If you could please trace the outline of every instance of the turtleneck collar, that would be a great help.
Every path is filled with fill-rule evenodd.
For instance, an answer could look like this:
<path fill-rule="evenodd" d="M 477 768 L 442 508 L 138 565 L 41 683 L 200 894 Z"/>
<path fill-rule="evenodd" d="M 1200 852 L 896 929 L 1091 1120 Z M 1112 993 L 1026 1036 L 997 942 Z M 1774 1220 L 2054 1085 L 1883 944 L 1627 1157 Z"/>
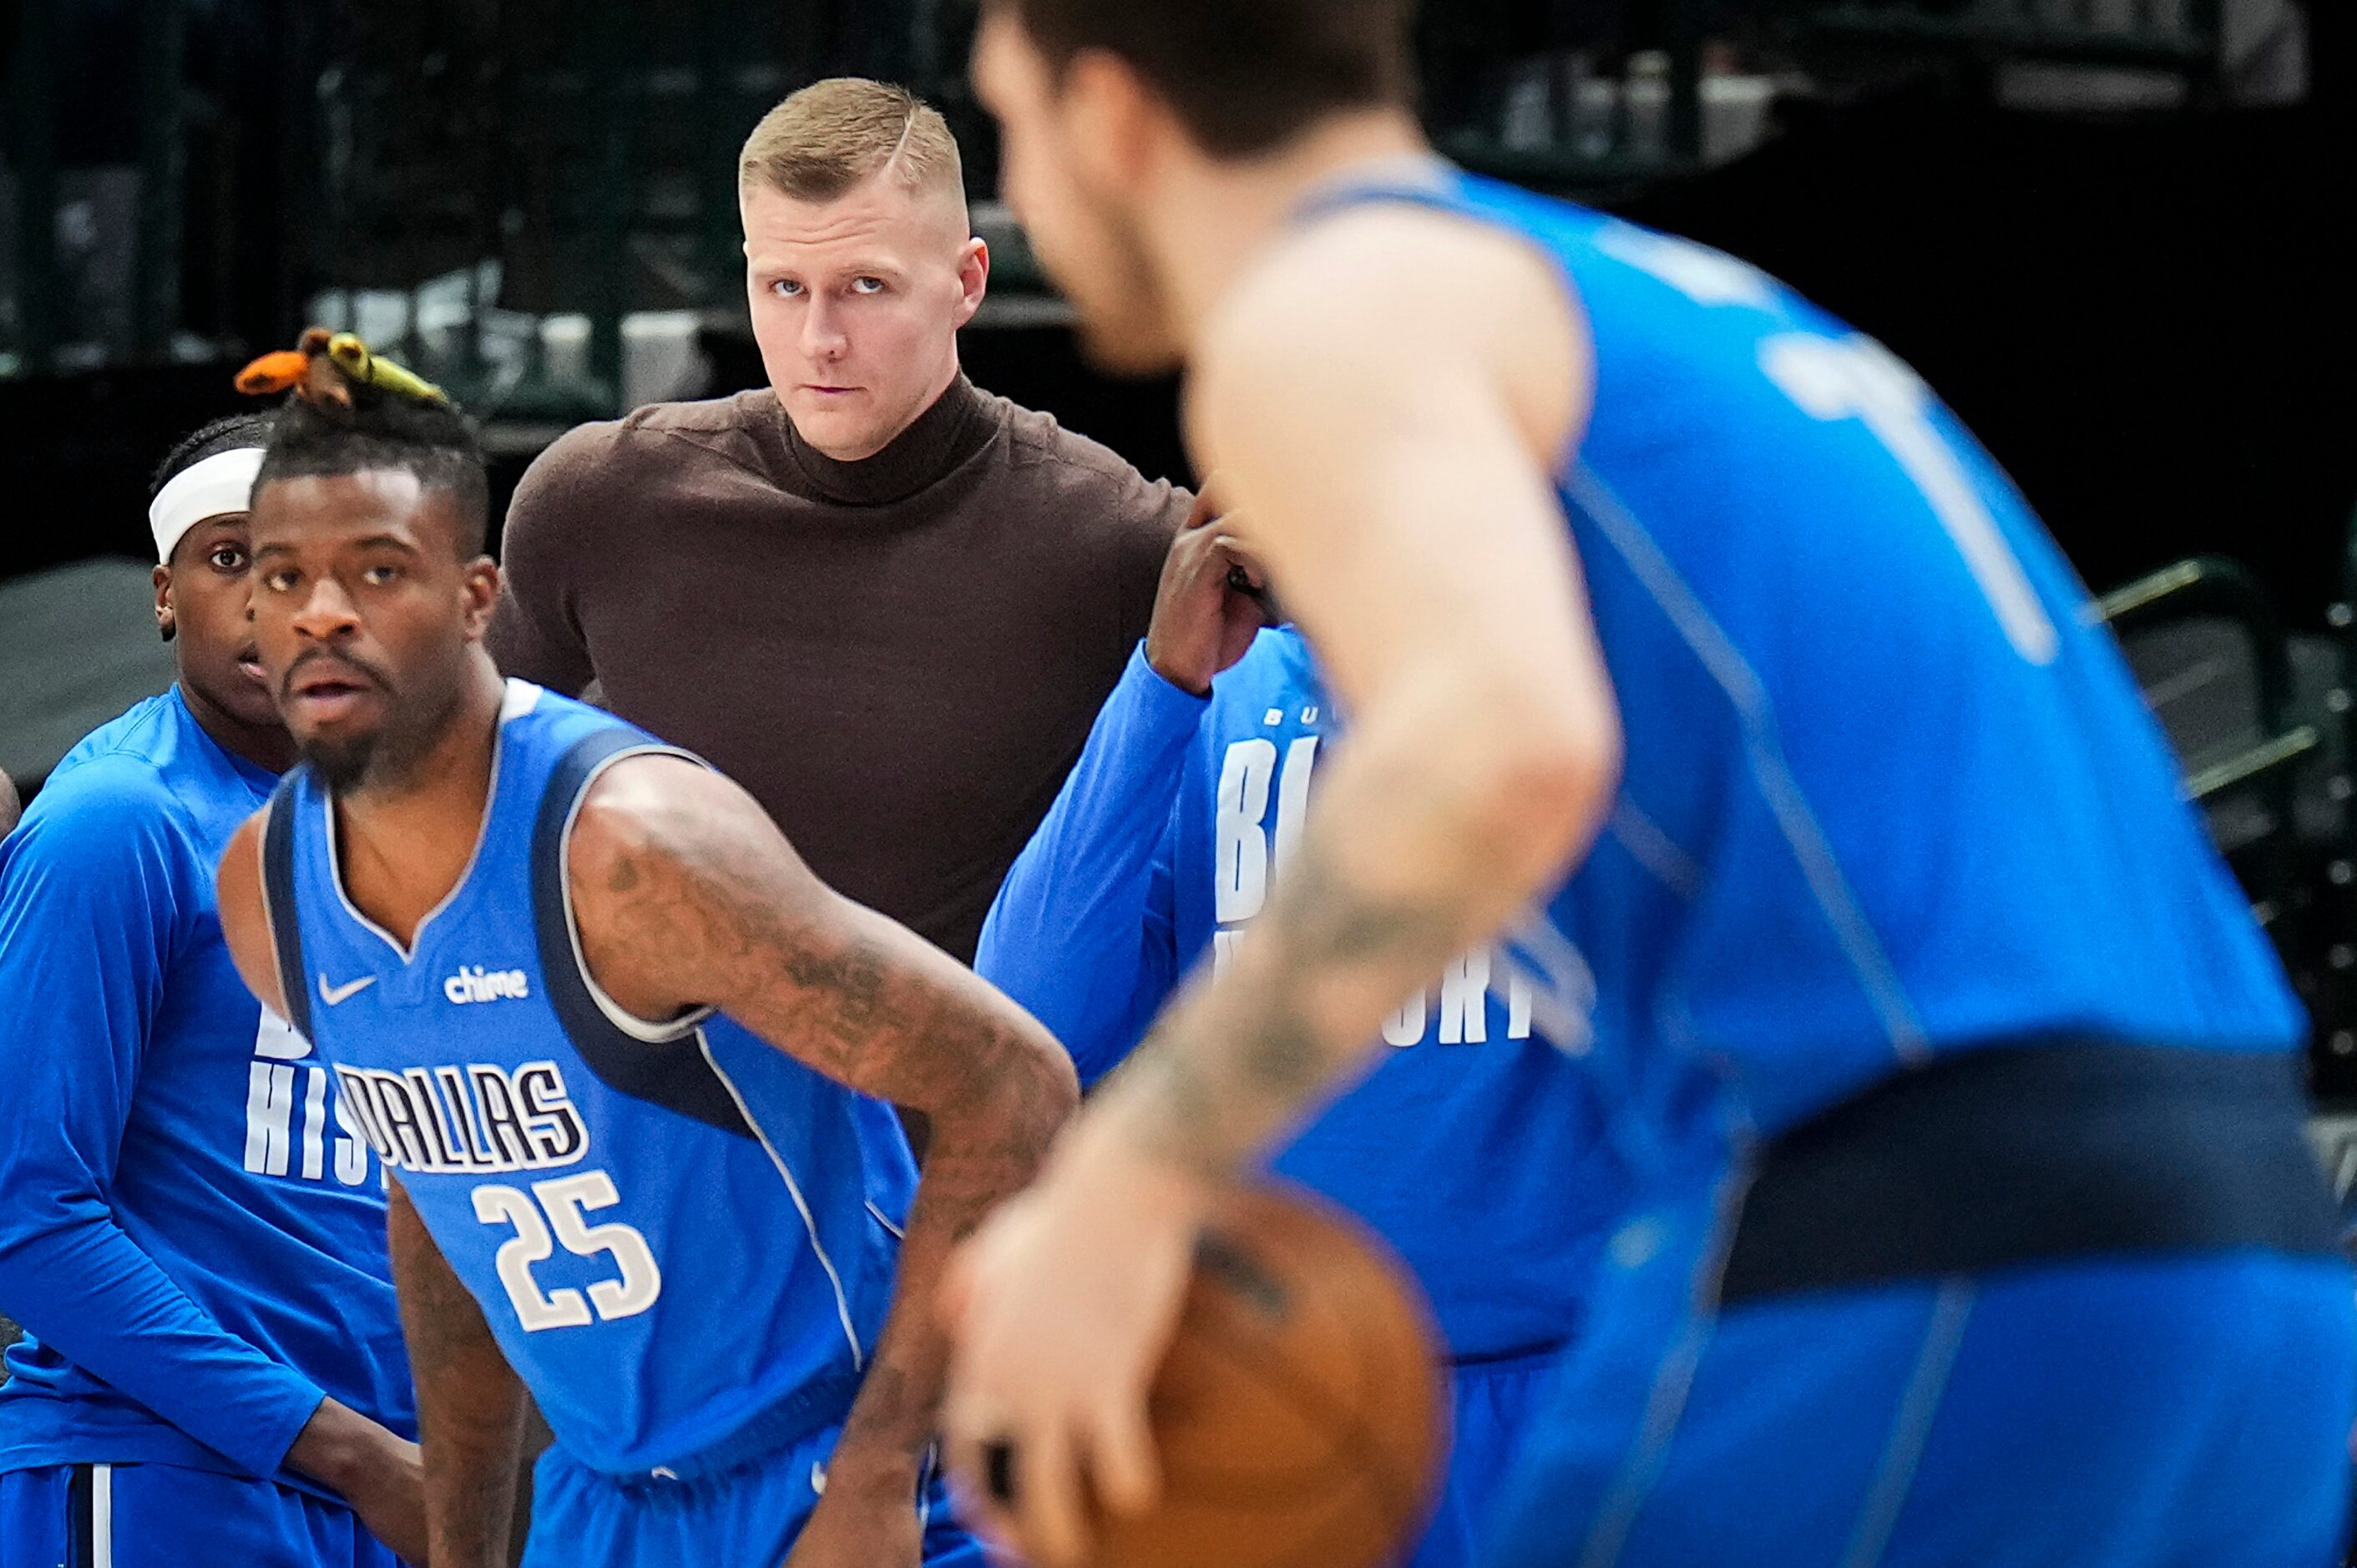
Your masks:
<path fill-rule="evenodd" d="M 829 457 L 805 443 L 781 407 L 778 418 L 783 431 L 788 462 L 781 481 L 808 498 L 847 506 L 883 506 L 908 499 L 939 480 L 987 442 L 991 432 L 983 395 L 962 372 L 934 403 L 886 446 L 866 458 L 848 462 Z"/>

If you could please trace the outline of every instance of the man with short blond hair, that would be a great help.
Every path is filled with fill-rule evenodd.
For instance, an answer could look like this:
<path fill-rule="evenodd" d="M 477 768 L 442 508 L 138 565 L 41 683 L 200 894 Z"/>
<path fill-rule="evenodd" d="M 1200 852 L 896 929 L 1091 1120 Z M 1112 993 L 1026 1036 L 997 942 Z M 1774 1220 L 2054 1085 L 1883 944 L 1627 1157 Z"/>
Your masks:
<path fill-rule="evenodd" d="M 986 244 L 972 235 L 957 145 L 940 113 L 899 86 L 845 78 L 824 81 L 790 97 L 765 115 L 748 138 L 739 161 L 739 189 L 749 258 L 758 272 L 794 233 L 791 226 L 814 220 L 822 230 L 847 221 L 857 242 L 871 245 L 878 220 L 902 220 L 903 236 L 953 265 L 911 281 L 921 295 L 957 289 L 947 308 L 954 327 L 963 327 L 980 305 L 989 269 Z M 872 359 L 892 358 L 896 372 L 878 385 L 815 384 L 807 377 L 807 322 L 798 330 L 789 314 L 808 296 L 756 276 L 750 290 L 756 334 L 771 382 L 796 430 L 822 452 L 846 462 L 872 456 L 956 382 L 959 364 L 954 331 L 941 331 L 938 307 L 900 323 L 909 330 L 874 336 L 866 346 Z"/>
<path fill-rule="evenodd" d="M 819 82 L 790 97 L 770 111 L 750 134 L 740 156 L 740 183 L 764 183 L 802 199 L 829 201 L 886 166 L 907 189 L 942 196 L 964 213 L 962 156 L 943 117 L 903 87 L 856 78 L 838 78 Z"/>
<path fill-rule="evenodd" d="M 509 513 L 504 553 L 509 588 L 489 638 L 503 671 L 570 693 L 597 680 L 611 711 L 706 757 L 752 791 L 823 879 L 968 961 L 998 882 L 1049 807 L 1149 618 L 1163 558 L 1189 498 L 1051 419 L 978 390 L 961 374 L 957 335 L 984 300 L 990 252 L 968 227 L 959 150 L 940 115 L 900 87 L 840 78 L 804 88 L 769 113 L 745 144 L 739 181 L 751 320 L 770 385 L 725 399 L 651 406 L 565 435 L 528 472 Z"/>

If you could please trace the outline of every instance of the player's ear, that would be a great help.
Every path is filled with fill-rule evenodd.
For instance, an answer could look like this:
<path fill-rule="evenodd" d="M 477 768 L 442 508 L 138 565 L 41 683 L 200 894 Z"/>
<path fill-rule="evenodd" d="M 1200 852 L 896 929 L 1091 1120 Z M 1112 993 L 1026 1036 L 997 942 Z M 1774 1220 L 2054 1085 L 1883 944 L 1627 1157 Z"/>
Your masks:
<path fill-rule="evenodd" d="M 167 643 L 173 641 L 177 633 L 176 613 L 171 596 L 172 573 L 169 565 L 157 564 L 151 573 L 155 597 L 154 613 L 161 639 Z"/>
<path fill-rule="evenodd" d="M 972 237 L 966 242 L 960 252 L 958 274 L 962 295 L 957 313 L 957 326 L 963 327 L 979 309 L 987 290 L 990 267 L 990 254 L 986 242 L 979 237 Z"/>
<path fill-rule="evenodd" d="M 1149 172 L 1155 158 L 1157 136 L 1176 124 L 1175 118 L 1128 63 L 1107 50 L 1085 49 L 1075 55 L 1067 69 L 1060 102 L 1071 153 L 1085 171 L 1085 182 L 1100 189 L 1133 189 Z"/>
<path fill-rule="evenodd" d="M 466 633 L 469 640 L 479 641 L 486 633 L 491 615 L 503 588 L 500 569 L 490 555 L 479 555 L 466 564 L 462 571 L 461 588 L 464 603 Z"/>

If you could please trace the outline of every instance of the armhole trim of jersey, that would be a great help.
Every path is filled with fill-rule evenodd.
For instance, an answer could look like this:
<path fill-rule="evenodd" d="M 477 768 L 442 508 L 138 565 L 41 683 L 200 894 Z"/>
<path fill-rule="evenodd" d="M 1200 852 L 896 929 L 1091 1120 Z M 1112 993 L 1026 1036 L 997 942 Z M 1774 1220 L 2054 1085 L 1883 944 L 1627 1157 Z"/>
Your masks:
<path fill-rule="evenodd" d="M 597 981 L 587 967 L 571 889 L 569 867 L 570 842 L 580 811 L 594 783 L 610 766 L 631 757 L 649 755 L 675 757 L 705 767 L 703 760 L 678 747 L 645 743 L 624 746 L 590 760 L 573 788 L 557 846 L 557 884 L 573 967 L 586 991 L 609 1023 L 631 1038 L 652 1045 L 682 1040 L 693 1034 L 715 1013 L 712 1007 L 700 1008 L 666 1022 L 647 1021 L 622 1008 Z"/>
<path fill-rule="evenodd" d="M 262 848 L 262 904 L 277 970 L 285 1018 L 300 1036 L 315 1044 L 308 1000 L 307 973 L 302 948 L 296 875 L 297 769 L 280 782 L 266 807 Z"/>
<path fill-rule="evenodd" d="M 536 818 L 531 852 L 536 943 L 551 1004 L 576 1052 L 599 1079 L 615 1090 L 738 1136 L 756 1137 L 739 1105 L 700 1053 L 685 1046 L 716 1013 L 708 1006 L 660 1024 L 634 1016 L 613 1000 L 589 973 L 570 888 L 569 853 L 571 834 L 592 784 L 610 766 L 633 756 L 671 756 L 708 767 L 691 752 L 646 739 L 619 725 L 593 731 L 571 745 L 552 771 Z"/>

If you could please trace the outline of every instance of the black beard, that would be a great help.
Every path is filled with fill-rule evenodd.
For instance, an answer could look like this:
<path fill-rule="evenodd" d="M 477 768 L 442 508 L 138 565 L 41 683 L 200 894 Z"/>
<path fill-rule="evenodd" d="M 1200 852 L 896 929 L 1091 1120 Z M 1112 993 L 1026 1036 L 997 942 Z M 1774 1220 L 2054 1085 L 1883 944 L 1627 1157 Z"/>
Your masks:
<path fill-rule="evenodd" d="M 334 794 L 345 795 L 363 787 L 397 792 L 412 785 L 425 759 L 462 710 L 466 690 L 463 677 L 453 680 L 429 710 L 414 683 L 391 699 L 388 720 L 371 734 L 336 740 L 317 737 L 297 743 L 300 754 Z"/>
<path fill-rule="evenodd" d="M 378 736 L 371 735 L 343 741 L 312 740 L 299 743 L 298 749 L 302 759 L 314 769 L 333 794 L 348 793 L 366 780 L 377 751 Z"/>

